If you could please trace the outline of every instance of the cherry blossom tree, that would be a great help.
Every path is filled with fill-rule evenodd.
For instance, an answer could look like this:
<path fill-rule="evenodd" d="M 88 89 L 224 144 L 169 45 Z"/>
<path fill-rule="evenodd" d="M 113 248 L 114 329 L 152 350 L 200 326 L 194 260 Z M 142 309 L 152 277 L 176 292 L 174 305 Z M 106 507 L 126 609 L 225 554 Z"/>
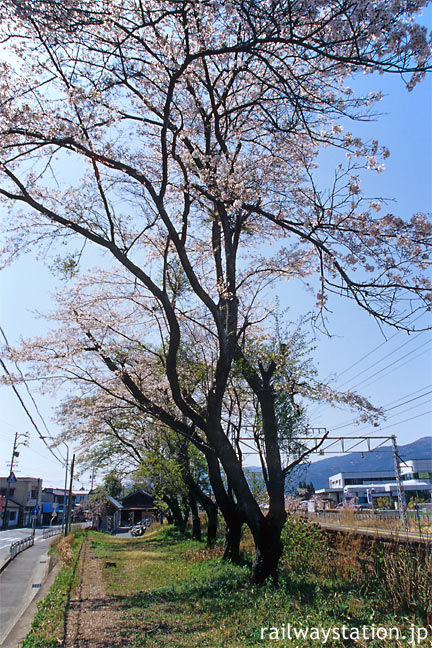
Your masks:
<path fill-rule="evenodd" d="M 284 341 L 272 355 L 248 355 L 249 342 L 266 309 L 256 299 L 259 289 L 284 279 L 316 277 L 318 315 L 325 315 L 327 295 L 333 292 L 353 300 L 379 322 L 410 331 L 416 313 L 431 305 L 431 286 L 426 274 L 432 225 L 423 213 L 404 220 L 389 213 L 379 216 L 383 201 L 366 199 L 361 192 L 361 169 L 380 172 L 388 151 L 376 142 L 364 142 L 342 128 L 341 119 L 363 117 L 380 95 L 357 97 L 347 85 L 351 76 L 360 71 L 403 75 L 409 91 L 422 79 L 429 66 L 430 44 L 425 29 L 414 20 L 428 0 L 355 0 L 219 1 L 79 0 L 73 2 L 1 0 L 1 41 L 8 48 L 1 61 L 0 102 L 0 194 L 10 211 L 4 257 L 10 258 L 34 245 L 92 243 L 110 254 L 145 292 L 164 327 L 166 383 L 173 402 L 188 424 L 201 434 L 224 471 L 257 546 L 252 578 L 256 583 L 275 575 L 281 551 L 280 533 L 285 520 L 284 480 L 274 382 L 284 361 Z M 223 426 L 224 397 L 235 366 L 239 369 L 260 410 L 263 443 L 268 471 L 269 511 L 264 515 L 252 494 L 235 449 Z M 181 359 L 186 347 L 181 319 L 189 307 L 194 314 L 199 312 L 200 345 L 211 337 L 214 354 L 207 389 L 197 402 L 181 378 Z M 347 155 L 347 165 L 338 167 L 332 189 L 323 192 L 316 178 L 317 153 L 322 145 L 339 147 Z M 104 358 L 126 383 L 128 376 L 120 361 Z M 79 252 L 63 260 L 64 269 L 77 270 Z"/>
<path fill-rule="evenodd" d="M 64 432 L 58 440 L 58 444 L 63 440 L 79 444 L 79 463 L 83 469 L 93 468 L 106 469 L 116 465 L 116 470 L 135 479 L 146 478 L 146 489 L 169 508 L 178 527 L 184 532 L 191 511 L 193 522 L 193 538 L 201 540 L 201 526 L 198 511 L 198 503 L 207 514 L 207 545 L 212 546 L 216 539 L 218 523 L 218 507 L 208 493 L 210 486 L 208 482 L 205 458 L 193 445 L 187 437 L 167 428 L 148 415 L 144 416 L 138 405 L 124 400 L 124 391 L 116 389 L 113 381 L 104 383 L 104 388 L 97 387 L 96 382 L 92 380 L 91 396 L 87 385 L 85 394 L 65 400 L 60 409 L 59 422 L 63 424 Z"/>
<path fill-rule="evenodd" d="M 166 376 L 168 350 L 162 337 L 158 346 L 155 342 L 157 331 L 165 332 L 159 313 L 153 309 L 141 287 L 120 274 L 100 273 L 83 277 L 69 290 L 58 296 L 61 308 L 49 317 L 57 323 L 50 335 L 23 343 L 19 349 L 9 350 L 11 360 L 28 363 L 27 375 L 59 394 L 58 387 L 65 386 L 67 397 L 60 410 L 59 421 L 65 431 L 60 439 L 70 442 L 78 441 L 84 462 L 97 461 L 98 465 L 142 465 L 151 457 L 150 465 L 160 469 L 166 458 L 155 463 L 154 457 L 161 445 L 161 430 L 171 429 L 169 447 L 174 469 L 171 487 L 167 476 L 173 472 L 167 469 L 163 478 L 163 491 L 182 526 L 181 507 L 171 495 L 177 489 L 180 493 L 187 487 L 191 499 L 197 499 L 209 517 L 208 542 L 214 542 L 217 524 L 215 505 L 199 486 L 189 468 L 190 444 L 203 453 L 207 462 L 209 479 L 226 523 L 225 558 L 238 559 L 241 531 L 245 518 L 228 477 L 222 470 L 216 454 L 194 423 L 188 422 L 172 398 Z M 244 348 L 244 356 L 250 364 L 254 357 L 266 364 L 274 362 L 277 367 L 273 375 L 274 408 L 278 429 L 278 444 L 284 477 L 304 461 L 310 449 L 295 437 L 307 435 L 307 422 L 297 398 L 350 405 L 359 411 L 360 420 L 373 420 L 381 413 L 366 400 L 353 393 L 340 393 L 320 381 L 309 359 L 310 349 L 300 329 L 290 334 L 277 328 L 277 337 L 264 336 L 261 324 L 255 332 L 256 339 L 249 333 L 248 346 Z M 261 507 L 262 497 L 248 471 L 243 466 L 244 453 L 253 449 L 260 459 L 264 486 L 268 492 L 271 487 L 271 472 L 267 457 L 265 432 L 258 400 L 243 376 L 243 362 L 235 362 L 229 379 L 222 404 L 221 425 L 234 450 L 253 497 Z M 203 410 L 214 373 L 217 350 L 213 338 L 203 340 L 209 329 L 194 323 L 200 318 L 190 310 L 179 318 L 182 330 L 182 346 L 179 352 L 178 369 L 184 395 Z M 180 476 L 183 480 L 182 490 L 177 487 Z M 79 395 L 71 397 L 71 390 Z"/>

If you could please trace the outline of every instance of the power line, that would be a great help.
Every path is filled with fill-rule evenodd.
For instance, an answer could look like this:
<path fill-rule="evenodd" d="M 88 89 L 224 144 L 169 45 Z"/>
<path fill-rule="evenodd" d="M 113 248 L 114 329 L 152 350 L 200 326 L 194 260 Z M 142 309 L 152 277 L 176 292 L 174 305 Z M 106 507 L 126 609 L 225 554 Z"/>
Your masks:
<path fill-rule="evenodd" d="M 392 351 L 385 356 L 376 361 L 371 365 L 367 367 L 358 373 L 356 375 L 356 379 L 357 378 L 374 367 L 388 358 L 394 354 L 398 352 L 407 345 L 413 341 L 424 332 L 419 332 L 397 348 Z M 339 386 L 342 387 L 351 381 L 347 380 Z"/>
<path fill-rule="evenodd" d="M 56 459 L 58 461 L 64 465 L 64 460 L 58 457 L 47 443 L 44 435 L 40 431 L 34 419 L 30 413 L 17 389 L 14 384 L 10 384 L 17 397 L 21 405 L 39 436 L 42 440 L 47 448 Z M 0 363 L 3 369 L 8 377 L 12 378 L 12 377 L 5 364 L 1 358 Z"/>
<path fill-rule="evenodd" d="M 365 383 L 373 384 L 376 380 L 370 383 L 370 379 L 375 377 L 382 373 L 386 369 L 398 363 L 402 360 L 408 356 L 411 356 L 407 360 L 397 367 L 397 370 L 401 369 L 405 365 L 419 357 L 424 354 L 422 353 L 412 356 L 410 352 L 397 360 L 394 361 L 385 367 L 371 375 L 369 377 L 353 386 L 353 389 Z M 394 369 L 379 377 L 377 380 L 379 380 L 390 374 L 395 371 Z M 432 340 L 428 340 L 428 341 L 419 346 L 415 351 L 423 347 L 431 342 Z M 317 415 L 311 419 L 311 422 L 321 417 L 321 413 L 319 417 Z M 322 412 L 322 408 L 320 411 Z"/>
<path fill-rule="evenodd" d="M 368 352 L 362 356 L 357 360 L 341 372 L 337 374 L 338 379 L 350 370 L 359 364 L 364 360 L 370 356 L 383 346 L 402 333 L 402 331 L 396 331 L 395 333 Z M 416 318 L 414 319 L 413 324 L 422 317 L 422 313 Z M 401 348 L 411 340 L 398 347 L 398 351 Z M 417 334 L 423 333 L 425 331 L 421 331 Z M 413 336 L 415 337 L 411 339 L 413 339 L 418 336 Z"/>
<path fill-rule="evenodd" d="M 416 397 L 403 402 L 398 405 L 393 405 L 395 406 L 383 409 L 384 413 L 400 407 L 414 401 L 424 397 L 432 393 L 432 390 L 429 391 Z M 338 426 L 330 429 L 333 431 L 346 427 L 355 423 L 356 419 L 354 418 Z M 414 408 L 408 408 L 407 412 L 408 411 Z M 422 405 L 421 403 L 415 407 Z M 399 412 L 397 415 L 401 413 Z"/>
<path fill-rule="evenodd" d="M 412 351 L 405 354 L 399 358 L 390 363 L 384 367 L 358 383 L 351 387 L 351 389 L 354 389 L 361 385 L 370 381 L 371 379 L 380 374 L 387 369 L 397 364 L 406 357 L 410 356 L 417 351 L 432 342 L 432 339 L 430 339 L 425 342 Z M 410 358 L 407 362 L 403 363 L 404 365 L 419 356 L 415 356 Z"/>
<path fill-rule="evenodd" d="M 430 387 L 432 387 L 432 384 L 428 384 L 416 390 L 415 391 L 400 397 L 392 401 L 391 401 L 384 406 L 386 409 L 389 406 L 399 402 L 399 401 L 409 397 L 413 396 L 419 392 L 429 388 Z"/>
<path fill-rule="evenodd" d="M 27 381 L 18 364 L 15 361 L 14 364 L 21 377 L 22 381 L 31 400 L 39 417 L 43 424 L 45 429 L 48 434 L 49 438 L 54 440 L 53 436 L 51 435 L 46 423 L 30 390 Z M 9 343 L 3 328 L 0 325 L 0 331 L 3 337 L 8 348 L 10 348 Z"/>
<path fill-rule="evenodd" d="M 388 403 L 383 406 L 385 412 L 391 405 L 392 405 L 406 398 L 413 396 L 419 392 L 432 386 L 432 384 L 428 384 L 408 394 L 402 396 Z M 345 426 L 345 424 L 355 423 L 357 419 L 355 418 L 352 419 L 350 418 L 340 424 L 340 426 Z M 311 421 L 315 420 L 318 418 L 322 418 L 321 414 L 320 417 L 312 417 Z M 324 407 L 331 407 L 327 403 Z M 342 410 L 344 408 L 337 408 Z M 337 428 L 331 428 L 334 429 L 339 429 Z"/>
<path fill-rule="evenodd" d="M 381 426 L 375 429 L 377 433 L 383 430 L 394 427 L 403 423 L 411 421 L 421 417 L 432 413 L 432 409 L 428 411 L 412 417 L 410 417 L 401 421 L 397 421 L 389 425 L 382 427 Z M 357 431 L 360 431 L 368 429 L 367 426 L 363 428 Z"/>

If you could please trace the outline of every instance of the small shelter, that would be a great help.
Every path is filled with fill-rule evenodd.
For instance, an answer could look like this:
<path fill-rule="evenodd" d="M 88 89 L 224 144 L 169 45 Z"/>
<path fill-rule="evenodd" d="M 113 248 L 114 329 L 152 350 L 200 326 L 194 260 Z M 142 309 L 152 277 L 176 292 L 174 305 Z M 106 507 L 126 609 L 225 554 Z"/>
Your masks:
<path fill-rule="evenodd" d="M 121 518 L 121 525 L 123 526 L 137 523 L 142 521 L 148 524 L 156 520 L 157 514 L 157 508 L 155 505 L 154 499 L 150 494 L 143 490 L 136 490 L 124 497 L 122 501 Z"/>

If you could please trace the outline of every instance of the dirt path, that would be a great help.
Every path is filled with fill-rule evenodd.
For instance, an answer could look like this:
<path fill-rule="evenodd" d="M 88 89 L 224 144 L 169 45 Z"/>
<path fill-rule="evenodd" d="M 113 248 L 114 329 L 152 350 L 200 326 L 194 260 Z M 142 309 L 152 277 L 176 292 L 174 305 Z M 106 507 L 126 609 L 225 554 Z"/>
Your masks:
<path fill-rule="evenodd" d="M 106 593 L 102 575 L 102 561 L 95 556 L 89 545 L 89 541 L 85 540 L 78 567 L 80 583 L 78 587 L 72 594 L 65 622 L 65 648 L 125 648 L 127 641 L 120 634 L 122 612 L 115 597 L 110 596 Z"/>

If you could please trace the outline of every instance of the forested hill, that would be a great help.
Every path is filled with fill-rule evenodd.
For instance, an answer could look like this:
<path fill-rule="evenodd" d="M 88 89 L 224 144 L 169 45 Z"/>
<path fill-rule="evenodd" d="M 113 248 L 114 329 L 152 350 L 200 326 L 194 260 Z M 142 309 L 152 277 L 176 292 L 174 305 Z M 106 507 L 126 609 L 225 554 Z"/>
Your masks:
<path fill-rule="evenodd" d="M 364 455 L 358 453 L 354 453 L 326 458 L 312 463 L 303 469 L 298 478 L 308 483 L 312 481 L 315 489 L 323 488 L 328 486 L 328 478 L 333 474 L 344 471 L 353 471 L 372 470 L 376 471 L 393 469 L 393 458 L 391 445 L 381 446 L 380 451 L 364 453 Z M 424 437 L 405 445 L 398 446 L 398 451 L 402 459 L 408 460 L 413 459 L 429 458 L 432 457 L 432 436 Z"/>
<path fill-rule="evenodd" d="M 393 469 L 393 458 L 391 445 L 381 446 L 380 451 L 365 453 L 353 453 L 331 457 L 316 461 L 298 471 L 292 479 L 287 481 L 288 490 L 297 484 L 300 479 L 308 484 L 312 482 L 316 490 L 327 487 L 329 477 L 339 472 L 350 471 L 372 470 L 376 471 Z M 405 445 L 398 445 L 398 451 L 401 458 L 407 460 L 411 459 L 432 458 L 432 436 L 424 437 Z M 249 470 L 260 472 L 259 468 L 253 468 Z"/>

